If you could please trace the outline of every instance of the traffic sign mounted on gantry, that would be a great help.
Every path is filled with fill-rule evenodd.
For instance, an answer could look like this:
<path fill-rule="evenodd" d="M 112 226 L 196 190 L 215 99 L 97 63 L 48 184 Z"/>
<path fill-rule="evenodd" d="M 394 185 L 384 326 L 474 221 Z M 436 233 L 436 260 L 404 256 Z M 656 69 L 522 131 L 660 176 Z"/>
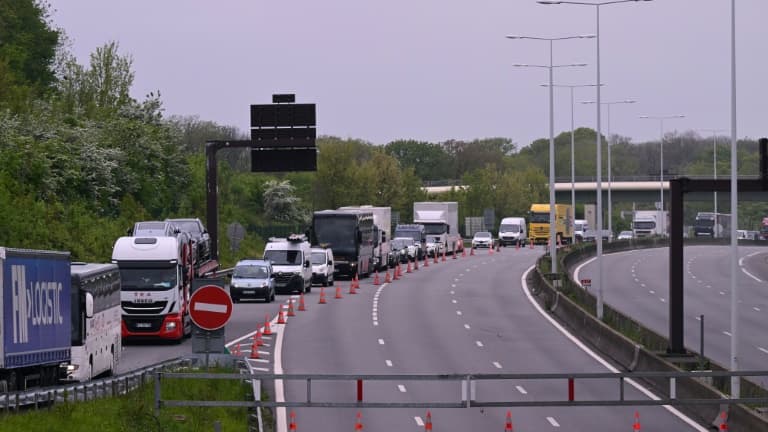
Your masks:
<path fill-rule="evenodd" d="M 213 285 L 206 285 L 195 290 L 190 299 L 190 316 L 193 322 L 199 327 L 204 330 L 212 331 L 220 329 L 227 323 L 231 316 L 233 308 L 233 304 L 230 295 L 223 288 Z"/>

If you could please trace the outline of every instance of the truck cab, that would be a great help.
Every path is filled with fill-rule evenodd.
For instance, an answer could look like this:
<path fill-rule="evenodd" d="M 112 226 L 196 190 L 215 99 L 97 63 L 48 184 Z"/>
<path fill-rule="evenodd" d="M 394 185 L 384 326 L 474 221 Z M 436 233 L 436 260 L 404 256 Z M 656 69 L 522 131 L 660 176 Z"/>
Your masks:
<path fill-rule="evenodd" d="M 275 277 L 275 291 L 289 293 L 296 291 L 303 293 L 311 291 L 312 276 L 311 255 L 311 246 L 304 235 L 292 235 L 286 238 L 270 238 L 265 247 L 263 259 L 271 261 Z"/>

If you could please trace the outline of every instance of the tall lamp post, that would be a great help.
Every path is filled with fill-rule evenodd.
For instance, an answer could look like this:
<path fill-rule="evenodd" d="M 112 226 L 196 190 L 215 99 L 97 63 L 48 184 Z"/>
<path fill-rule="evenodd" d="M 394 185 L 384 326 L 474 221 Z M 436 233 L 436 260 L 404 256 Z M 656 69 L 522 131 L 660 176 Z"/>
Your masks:
<path fill-rule="evenodd" d="M 701 129 L 700 131 L 704 132 L 708 132 L 712 133 L 713 143 L 713 179 L 716 180 L 717 178 L 717 133 L 726 132 L 726 130 L 720 129 Z M 717 191 L 713 191 L 713 212 L 716 213 L 718 212 Z"/>
<path fill-rule="evenodd" d="M 537 0 L 538 4 L 551 5 L 566 4 L 584 6 L 590 6 L 595 7 L 596 13 L 596 47 L 597 51 L 596 64 L 596 74 L 597 122 L 596 144 L 597 162 L 596 170 L 597 176 L 596 194 L 597 202 L 597 229 L 600 234 L 596 236 L 598 275 L 597 288 L 598 286 L 597 305 L 597 318 L 602 320 L 603 316 L 603 272 L 602 257 L 603 253 L 602 232 L 603 227 L 602 220 L 602 197 L 601 174 L 602 170 L 601 161 L 601 127 L 600 110 L 601 95 L 600 86 L 601 82 L 600 75 L 600 6 L 606 5 L 652 0 L 612 0 L 595 3 L 576 1 L 554 0 Z"/>
<path fill-rule="evenodd" d="M 554 68 L 559 67 L 570 67 L 587 66 L 583 63 L 556 65 L 553 64 L 553 45 L 554 41 L 573 39 L 593 38 L 593 35 L 581 35 L 549 38 L 512 35 L 506 37 L 512 39 L 527 39 L 545 41 L 549 41 L 549 65 L 514 64 L 515 67 L 531 67 L 544 68 L 548 69 L 549 75 L 549 138 L 550 142 L 549 149 L 549 194 L 550 246 L 551 274 L 557 274 L 557 245 L 555 221 L 555 190 L 554 186 L 555 176 L 555 161 L 554 130 L 553 75 Z"/>
<path fill-rule="evenodd" d="M 627 99 L 625 100 L 605 102 L 601 102 L 601 105 L 606 106 L 607 110 L 607 134 L 608 138 L 607 147 L 607 169 L 608 191 L 607 197 L 608 199 L 607 211 L 609 238 L 609 242 L 611 241 L 613 233 L 612 226 L 612 169 L 611 156 L 612 138 L 610 123 L 610 109 L 611 105 L 622 104 L 632 104 L 637 102 L 633 99 Z M 594 101 L 585 101 L 581 104 L 592 104 L 597 103 Z"/>
<path fill-rule="evenodd" d="M 673 119 L 684 118 L 684 115 L 658 116 L 651 116 L 643 115 L 638 118 L 645 119 L 658 120 L 660 128 L 660 209 L 663 216 L 664 206 L 664 183 L 663 176 L 664 164 L 663 151 L 664 129 L 664 120 Z M 662 216 L 662 232 L 666 234 L 665 218 Z"/>
<path fill-rule="evenodd" d="M 570 88 L 571 118 L 571 189 L 571 198 L 572 208 L 574 212 L 574 219 L 575 217 L 575 137 L 574 114 L 574 89 L 582 87 L 595 87 L 597 84 L 569 85 L 560 85 L 554 84 L 553 87 Z M 548 84 L 541 84 L 541 86 L 548 87 Z"/>

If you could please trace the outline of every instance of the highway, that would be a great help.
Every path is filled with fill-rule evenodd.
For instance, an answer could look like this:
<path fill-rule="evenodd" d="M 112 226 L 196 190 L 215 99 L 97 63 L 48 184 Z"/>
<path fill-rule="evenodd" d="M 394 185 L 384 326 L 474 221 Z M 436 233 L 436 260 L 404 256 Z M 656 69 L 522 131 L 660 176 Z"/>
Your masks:
<path fill-rule="evenodd" d="M 332 290 L 328 294 L 328 304 L 318 304 L 317 288 L 306 298 L 307 312 L 300 312 L 284 326 L 276 326 L 279 337 L 270 339 L 259 362 L 251 365 L 277 373 L 356 374 L 515 373 L 606 372 L 606 367 L 580 348 L 550 323 L 528 299 L 520 280 L 541 252 L 508 248 L 499 254 L 482 251 L 476 256 L 432 264 L 389 284 L 373 287 L 371 279 L 365 280 L 357 295 L 348 294 L 348 283 L 343 283 L 343 299 L 334 299 Z M 561 408 L 512 409 L 512 420 L 515 430 L 631 430 L 636 410 L 644 430 L 707 430 L 693 427 L 663 407 L 601 407 Z M 365 385 L 365 400 L 400 402 L 459 401 L 460 390 L 456 383 L 429 383 L 405 380 L 401 382 L 378 382 Z M 433 428 L 440 431 L 503 430 L 507 408 L 432 409 Z M 516 383 L 478 383 L 477 400 L 519 400 L 564 399 L 567 394 L 566 383 L 528 381 Z M 426 410 L 420 409 L 395 408 L 369 408 L 361 411 L 364 430 L 424 430 Z M 353 428 L 357 410 L 344 408 L 296 408 L 297 430 L 335 431 Z M 312 382 L 313 401 L 354 401 L 356 396 L 354 384 Z M 593 383 L 576 388 L 576 399 L 609 399 L 618 397 L 613 383 Z M 273 305 L 243 304 L 236 309 L 238 324 L 233 324 L 247 333 L 248 316 L 256 324 Z M 285 384 L 285 397 L 290 401 L 305 401 L 305 382 L 290 382 Z M 280 416 L 279 432 L 287 430 L 284 410 Z M 636 389 L 626 386 L 627 397 L 641 397 Z M 281 359 L 275 365 L 277 353 Z"/>
<path fill-rule="evenodd" d="M 730 248 L 726 246 L 686 246 L 684 252 L 685 271 L 684 292 L 684 341 L 687 348 L 698 352 L 700 343 L 700 315 L 704 315 L 704 351 L 706 356 L 727 368 L 730 363 Z M 668 248 L 655 248 L 604 255 L 603 264 L 605 276 L 604 301 L 662 335 L 668 336 Z M 768 362 L 768 340 L 765 333 L 765 327 L 768 320 L 768 249 L 760 247 L 739 247 L 740 260 L 739 285 L 739 346 L 740 370 L 763 370 Z M 597 292 L 596 261 L 591 260 L 577 272 L 577 279 L 592 278 L 591 292 Z"/>

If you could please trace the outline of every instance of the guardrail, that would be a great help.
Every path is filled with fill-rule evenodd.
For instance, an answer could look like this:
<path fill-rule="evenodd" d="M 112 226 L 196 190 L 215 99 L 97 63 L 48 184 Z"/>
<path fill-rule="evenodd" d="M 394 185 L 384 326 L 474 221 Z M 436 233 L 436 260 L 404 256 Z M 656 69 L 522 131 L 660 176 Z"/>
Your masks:
<path fill-rule="evenodd" d="M 87 401 L 107 397 L 113 397 L 125 394 L 152 380 L 154 374 L 162 370 L 188 366 L 191 361 L 187 359 L 174 359 L 141 368 L 137 370 L 116 376 L 94 380 L 87 382 L 69 383 L 56 386 L 0 394 L 0 412 L 17 412 L 23 409 L 36 409 L 58 403 Z"/>

